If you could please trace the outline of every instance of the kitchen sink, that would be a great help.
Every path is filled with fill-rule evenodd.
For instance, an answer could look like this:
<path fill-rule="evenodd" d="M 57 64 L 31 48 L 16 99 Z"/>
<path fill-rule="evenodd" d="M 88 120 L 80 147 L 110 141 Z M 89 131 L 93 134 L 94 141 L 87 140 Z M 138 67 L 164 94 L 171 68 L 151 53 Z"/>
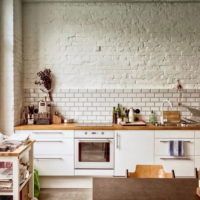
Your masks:
<path fill-rule="evenodd" d="M 156 126 L 170 127 L 193 127 L 200 126 L 200 123 L 166 123 L 162 125 L 158 125 Z"/>

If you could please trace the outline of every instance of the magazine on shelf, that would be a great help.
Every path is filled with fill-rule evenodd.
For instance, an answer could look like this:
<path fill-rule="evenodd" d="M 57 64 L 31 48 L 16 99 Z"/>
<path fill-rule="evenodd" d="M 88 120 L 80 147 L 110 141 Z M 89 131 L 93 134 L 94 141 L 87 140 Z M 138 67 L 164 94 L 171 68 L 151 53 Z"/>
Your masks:
<path fill-rule="evenodd" d="M 12 181 L 2 182 L 0 180 L 0 190 L 3 189 L 12 189 Z"/>
<path fill-rule="evenodd" d="M 12 174 L 12 168 L 0 168 L 0 182 L 5 182 L 11 180 L 13 175 Z"/>

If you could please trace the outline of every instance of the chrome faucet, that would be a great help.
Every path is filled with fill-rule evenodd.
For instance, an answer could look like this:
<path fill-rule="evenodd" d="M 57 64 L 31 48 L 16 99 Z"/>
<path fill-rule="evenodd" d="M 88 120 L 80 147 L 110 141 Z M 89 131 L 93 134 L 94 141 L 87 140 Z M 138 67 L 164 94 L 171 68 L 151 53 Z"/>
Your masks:
<path fill-rule="evenodd" d="M 172 104 L 169 99 L 165 99 L 167 100 L 163 100 L 161 110 L 160 122 L 162 125 L 166 122 L 163 116 L 163 111 L 164 103 L 168 103 L 169 107 L 170 105 L 171 111 L 173 107 L 172 108 Z"/>

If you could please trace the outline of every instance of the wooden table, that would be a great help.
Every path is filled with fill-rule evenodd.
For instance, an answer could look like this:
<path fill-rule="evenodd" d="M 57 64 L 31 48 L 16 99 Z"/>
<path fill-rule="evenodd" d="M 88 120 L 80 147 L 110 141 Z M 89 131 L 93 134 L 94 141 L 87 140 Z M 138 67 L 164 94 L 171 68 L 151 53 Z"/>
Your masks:
<path fill-rule="evenodd" d="M 193 178 L 181 179 L 183 178 L 171 179 L 163 179 L 159 178 L 155 179 L 131 178 L 93 178 L 93 200 L 200 200 L 200 199 L 196 194 L 196 189 L 198 185 L 198 179 Z"/>
<path fill-rule="evenodd" d="M 0 191 L 0 196 L 13 196 L 13 200 L 20 200 L 20 192 L 27 183 L 29 184 L 29 195 L 30 199 L 33 199 L 34 195 L 34 178 L 33 159 L 33 147 L 34 141 L 31 140 L 26 143 L 27 144 L 22 145 L 18 148 L 12 152 L 0 152 L 0 162 L 12 162 L 13 164 L 13 187 L 12 191 L 6 192 L 8 191 Z M 28 155 L 29 159 L 29 172 L 30 174 L 28 178 L 20 186 L 20 178 L 19 173 L 20 159 L 26 155 Z"/>

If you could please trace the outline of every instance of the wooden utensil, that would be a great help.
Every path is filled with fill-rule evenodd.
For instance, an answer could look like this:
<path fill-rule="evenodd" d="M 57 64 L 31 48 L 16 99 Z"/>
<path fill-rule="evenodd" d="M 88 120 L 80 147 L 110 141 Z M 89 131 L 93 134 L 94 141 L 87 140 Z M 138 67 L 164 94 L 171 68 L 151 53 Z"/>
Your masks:
<path fill-rule="evenodd" d="M 53 116 L 52 122 L 54 123 L 52 124 L 61 124 L 62 120 L 62 117 L 56 112 Z"/>

